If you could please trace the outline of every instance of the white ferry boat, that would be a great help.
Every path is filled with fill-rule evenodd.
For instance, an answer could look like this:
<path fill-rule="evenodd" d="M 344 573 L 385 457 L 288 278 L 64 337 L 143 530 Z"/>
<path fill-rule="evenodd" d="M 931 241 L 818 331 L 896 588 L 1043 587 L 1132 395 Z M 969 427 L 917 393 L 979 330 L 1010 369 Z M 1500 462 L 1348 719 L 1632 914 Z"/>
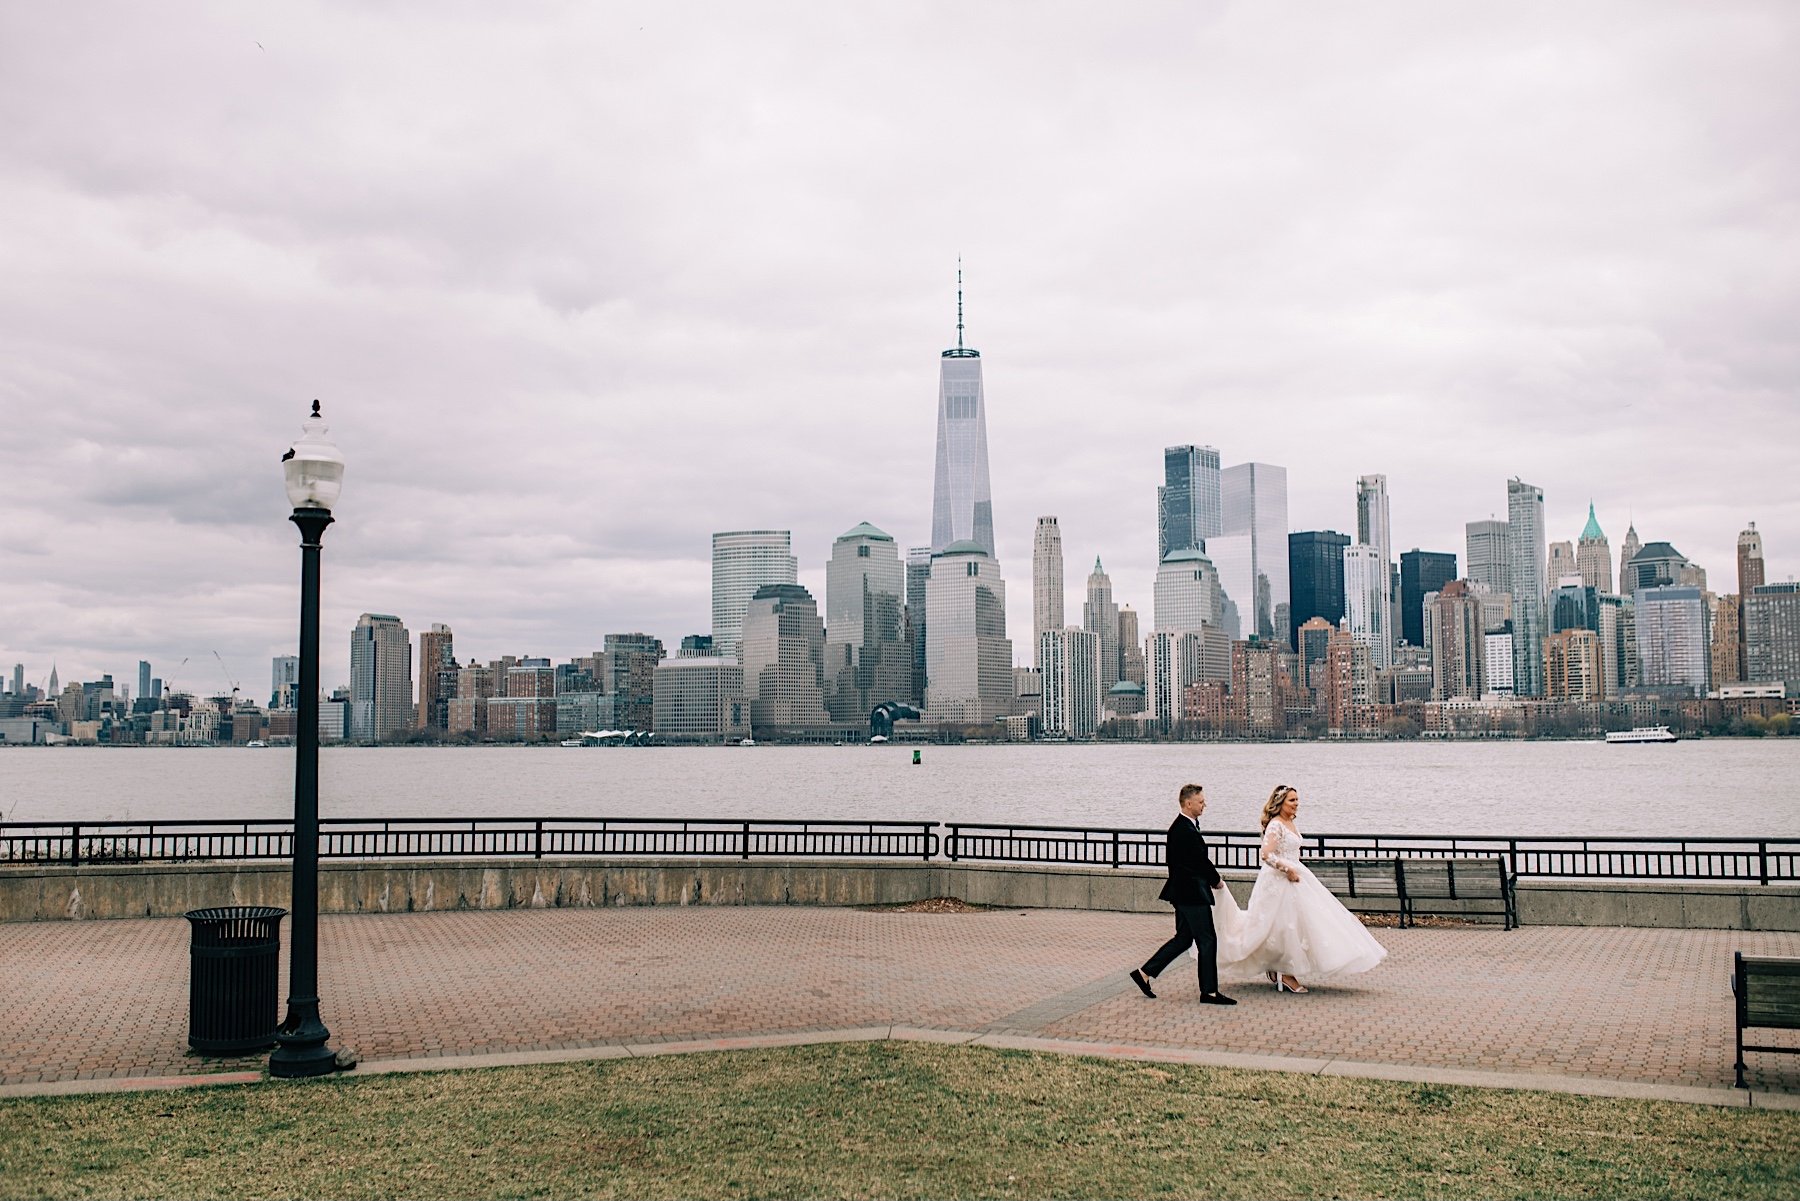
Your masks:
<path fill-rule="evenodd" d="M 1625 731 L 1614 731 L 1606 733 L 1605 740 L 1609 743 L 1671 743 L 1679 741 L 1666 725 L 1653 727 L 1640 727 Z"/>

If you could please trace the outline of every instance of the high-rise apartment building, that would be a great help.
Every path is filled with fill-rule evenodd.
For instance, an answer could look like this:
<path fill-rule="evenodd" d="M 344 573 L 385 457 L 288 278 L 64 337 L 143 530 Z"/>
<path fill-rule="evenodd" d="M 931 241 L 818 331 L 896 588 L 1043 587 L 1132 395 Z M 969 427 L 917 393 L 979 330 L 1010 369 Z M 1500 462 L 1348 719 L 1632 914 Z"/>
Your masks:
<path fill-rule="evenodd" d="M 1601 700 L 1604 692 L 1602 647 L 1599 636 L 1593 629 L 1577 628 L 1555 632 L 1545 639 L 1544 656 L 1547 696 L 1549 700 L 1567 702 L 1588 702 Z"/>
<path fill-rule="evenodd" d="M 1403 641 L 1415 647 L 1424 645 L 1424 618 L 1423 601 L 1426 594 L 1437 591 L 1457 578 L 1457 561 L 1454 553 L 1422 551 L 1416 548 L 1400 556 L 1401 597 L 1400 602 Z"/>
<path fill-rule="evenodd" d="M 1354 733 L 1372 728 L 1374 679 L 1376 674 L 1371 647 L 1346 627 L 1339 627 L 1328 641 L 1323 686 L 1319 689 L 1328 729 L 1335 734 Z M 1379 563 L 1377 548 L 1365 547 L 1371 553 L 1366 557 L 1373 563 Z"/>
<path fill-rule="evenodd" d="M 1601 639 L 1603 675 L 1603 695 L 1607 700 L 1617 697 L 1623 689 L 1638 686 L 1639 680 L 1635 633 L 1635 607 L 1633 597 L 1608 593 L 1596 593 L 1598 608 L 1597 631 Z"/>
<path fill-rule="evenodd" d="M 759 589 L 748 604 L 740 645 L 740 656 L 753 729 L 826 724 L 830 719 L 824 700 L 824 631 L 815 600 L 807 589 L 797 584 L 772 584 Z"/>
<path fill-rule="evenodd" d="M 1433 699 L 1478 699 L 1483 695 L 1485 680 L 1485 626 L 1479 597 L 1472 593 L 1466 581 L 1453 579 L 1437 589 L 1425 612 L 1425 620 L 1430 630 Z"/>
<path fill-rule="evenodd" d="M 797 584 L 797 560 L 791 552 L 790 531 L 757 530 L 714 533 L 712 537 L 712 617 L 715 654 L 727 658 L 736 658 L 745 612 L 756 591 L 769 584 Z"/>
<path fill-rule="evenodd" d="M 1387 627 L 1393 610 L 1389 602 L 1388 573 L 1379 548 L 1359 542 L 1346 547 L 1344 553 L 1345 593 L 1345 618 L 1350 635 L 1367 649 L 1375 670 L 1386 670 L 1392 663 L 1393 640 Z"/>
<path fill-rule="evenodd" d="M 1159 560 L 1178 550 L 1207 550 L 1207 540 L 1222 533 L 1221 482 L 1220 457 L 1217 449 L 1209 446 L 1185 445 L 1165 448 L 1163 452 L 1165 483 L 1157 489 L 1159 540 Z"/>
<path fill-rule="evenodd" d="M 1576 569 L 1582 578 L 1584 585 L 1602 594 L 1613 592 L 1613 578 L 1610 545 L 1598 522 L 1592 502 L 1590 502 L 1590 512 L 1576 547 Z"/>
<path fill-rule="evenodd" d="M 1800 694 L 1800 584 L 1790 581 L 1755 586 L 1745 598 L 1743 618 L 1748 666 L 1745 679 L 1757 683 L 1786 682 L 1790 696 Z"/>
<path fill-rule="evenodd" d="M 1083 628 L 1095 633 L 1100 638 L 1101 676 L 1103 693 L 1119 680 L 1120 672 L 1118 617 L 1118 607 L 1113 600 L 1111 582 L 1097 555 L 1093 572 L 1087 577 L 1086 598 L 1083 614 Z"/>
<path fill-rule="evenodd" d="M 1257 637 L 1265 642 L 1287 637 L 1290 618 L 1287 534 L 1287 469 L 1263 463 L 1247 463 L 1227 468 L 1221 474 L 1221 535 L 1207 541 L 1207 553 L 1217 570 L 1222 599 L 1221 624 L 1233 638 Z"/>
<path fill-rule="evenodd" d="M 912 694 L 912 649 L 905 635 L 905 573 L 895 538 L 865 521 L 836 539 L 827 567 L 825 663 L 828 707 L 835 721 L 865 720 L 875 705 L 889 701 L 910 703 Z"/>
<path fill-rule="evenodd" d="M 360 616 L 351 638 L 350 726 L 349 739 L 356 741 L 384 741 L 404 736 L 414 725 L 414 713 L 410 634 L 399 618 L 393 615 L 364 613 Z"/>
<path fill-rule="evenodd" d="M 1201 550 L 1188 549 L 1171 552 L 1160 565 L 1153 587 L 1153 625 L 1155 629 L 1171 631 L 1196 630 L 1206 626 L 1223 629 L 1221 622 L 1221 599 L 1217 573 L 1212 563 Z"/>
<path fill-rule="evenodd" d="M 635 731 L 651 731 L 654 723 L 654 671 L 666 654 L 661 639 L 641 632 L 605 634 L 602 654 L 598 657 L 596 683 L 604 694 L 612 698 L 613 723 L 624 729 Z"/>
<path fill-rule="evenodd" d="M 1316 694 L 1321 685 L 1330 637 L 1337 627 L 1322 616 L 1315 616 L 1304 622 L 1296 633 L 1296 655 L 1298 683 Z"/>
<path fill-rule="evenodd" d="M 454 655 L 452 630 L 443 623 L 435 623 L 419 636 L 418 671 L 419 699 L 417 717 L 418 729 L 449 730 L 449 698 L 454 695 L 458 666 Z"/>
<path fill-rule="evenodd" d="M 1006 636 L 1005 588 L 997 561 L 973 541 L 958 541 L 933 554 L 927 587 L 926 711 L 939 720 L 985 725 L 1009 713 L 1014 699 L 1011 642 Z"/>
<path fill-rule="evenodd" d="M 1190 686 L 1200 683 L 1221 683 L 1229 678 L 1232 644 L 1220 628 L 1209 626 L 1197 629 L 1153 630 L 1145 640 L 1145 709 L 1154 728 L 1163 733 L 1172 732 L 1185 718 L 1184 702 Z"/>
<path fill-rule="evenodd" d="M 1070 627 L 1045 631 L 1039 638 L 1037 661 L 1040 667 L 1042 732 L 1046 737 L 1073 739 L 1091 738 L 1098 729 L 1102 716 L 1103 695 L 1099 685 L 1101 651 L 1099 637 L 1091 631 Z"/>
<path fill-rule="evenodd" d="M 1330 530 L 1289 533 L 1288 540 L 1290 591 L 1290 645 L 1298 650 L 1298 630 L 1313 618 L 1322 618 L 1333 628 L 1344 616 L 1344 550 L 1350 543 L 1349 536 Z"/>
<path fill-rule="evenodd" d="M 1725 685 L 1739 682 L 1743 679 L 1740 652 L 1742 646 L 1741 613 L 1738 596 L 1731 593 L 1715 594 L 1707 591 L 1704 595 L 1708 608 L 1711 643 L 1710 652 L 1709 688 L 1715 690 Z"/>
<path fill-rule="evenodd" d="M 1755 589 L 1765 583 L 1765 571 L 1762 540 L 1754 522 L 1750 522 L 1745 530 L 1740 532 L 1737 543 L 1737 564 L 1738 570 L 1737 593 L 1739 617 L 1739 643 L 1737 653 L 1737 675 L 1739 679 L 1750 680 L 1746 629 L 1742 619 L 1745 609 L 1745 602 Z"/>
<path fill-rule="evenodd" d="M 1483 687 L 1484 695 L 1502 698 L 1512 698 L 1515 694 L 1515 637 L 1509 620 L 1504 629 L 1488 631 L 1484 637 L 1484 659 L 1486 674 Z"/>
<path fill-rule="evenodd" d="M 1065 624 L 1065 582 L 1061 535 L 1057 516 L 1041 516 L 1037 520 L 1033 543 L 1032 578 L 1033 618 L 1033 651 L 1034 655 L 1045 632 L 1062 630 Z"/>
<path fill-rule="evenodd" d="M 1544 520 L 1544 495 L 1541 489 L 1514 477 L 1508 481 L 1508 555 L 1512 582 L 1514 638 L 1514 686 L 1517 696 L 1536 698 L 1543 694 L 1542 641 L 1548 631 L 1545 613 L 1548 583 L 1545 577 L 1547 562 Z"/>
<path fill-rule="evenodd" d="M 964 333 L 961 273 L 958 269 L 957 345 L 941 353 L 931 541 L 934 552 L 940 553 L 958 541 L 973 541 L 991 558 L 996 554 L 989 470 L 982 365 L 978 350 L 964 346 Z"/>
<path fill-rule="evenodd" d="M 1395 570 L 1395 560 L 1391 530 L 1390 501 L 1385 473 L 1360 476 L 1357 483 L 1357 542 L 1376 548 L 1381 562 L 1388 613 L 1381 625 L 1391 645 L 1398 640 L 1398 600 L 1392 583 Z M 1378 669 L 1387 665 L 1378 662 Z"/>
<path fill-rule="evenodd" d="M 485 735 L 488 731 L 487 703 L 497 692 L 495 673 L 491 667 L 479 665 L 472 659 L 469 665 L 458 670 L 456 690 L 447 703 L 448 721 L 448 732 L 459 734 Z"/>
<path fill-rule="evenodd" d="M 1510 563 L 1510 530 L 1507 522 L 1490 519 L 1466 523 L 1465 578 L 1470 584 L 1484 588 L 1491 594 L 1511 594 L 1512 586 Z"/>
<path fill-rule="evenodd" d="M 1703 695 L 1709 682 L 1710 633 L 1707 627 L 1707 611 L 1702 592 L 1699 588 L 1667 585 L 1640 586 L 1635 593 L 1636 638 L 1642 686 L 1685 689 L 1695 696 Z"/>

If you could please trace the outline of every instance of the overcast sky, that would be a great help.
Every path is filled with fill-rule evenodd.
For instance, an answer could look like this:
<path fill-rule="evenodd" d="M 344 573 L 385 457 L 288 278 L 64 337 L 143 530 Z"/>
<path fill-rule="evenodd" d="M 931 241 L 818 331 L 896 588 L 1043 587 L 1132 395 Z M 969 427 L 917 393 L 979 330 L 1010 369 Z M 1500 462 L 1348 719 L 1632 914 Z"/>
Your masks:
<path fill-rule="evenodd" d="M 1031 533 L 1038 514 L 1060 516 L 1073 614 L 1096 553 L 1149 626 L 1162 446 L 1193 441 L 1289 468 L 1291 528 L 1355 530 L 1355 477 L 1388 474 L 1395 547 L 1463 551 L 1464 522 L 1504 512 L 1509 475 L 1545 489 L 1550 539 L 1577 537 L 1591 496 L 1616 553 L 1629 519 L 1735 588 L 1735 535 L 1756 520 L 1774 580 L 1800 573 L 1800 155 L 1800 5 L 1772 3 L 1396 4 L 365 4 L 13 4 L 0 7 L 0 664 L 67 681 L 110 673 L 133 688 L 140 657 L 177 688 L 267 693 L 269 657 L 293 650 L 299 562 L 277 463 L 316 396 L 350 465 L 325 556 L 324 683 L 347 681 L 349 631 L 363 610 L 453 626 L 459 658 L 587 653 L 610 631 L 647 630 L 668 642 L 710 628 L 710 532 L 791 528 L 804 582 L 821 596 L 832 537 L 867 519 L 910 546 L 928 540 L 938 354 L 953 341 L 956 258 L 966 261 L 968 341 L 984 354 L 996 530 L 1017 656 L 1029 662 Z"/>

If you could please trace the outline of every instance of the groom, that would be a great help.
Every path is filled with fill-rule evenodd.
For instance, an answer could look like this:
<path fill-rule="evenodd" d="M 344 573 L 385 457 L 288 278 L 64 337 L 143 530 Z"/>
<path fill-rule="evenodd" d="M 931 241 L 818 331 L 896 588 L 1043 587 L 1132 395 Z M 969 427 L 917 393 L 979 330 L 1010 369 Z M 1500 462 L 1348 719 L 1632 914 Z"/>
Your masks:
<path fill-rule="evenodd" d="M 1166 859 L 1168 879 L 1159 896 L 1175 909 L 1176 933 L 1142 967 L 1129 972 L 1130 979 L 1148 997 L 1156 997 L 1149 983 L 1191 945 L 1197 944 L 1200 1001 L 1205 1004 L 1234 1005 L 1236 1001 L 1218 992 L 1217 943 L 1212 911 L 1212 890 L 1223 883 L 1209 856 L 1196 823 L 1207 804 L 1201 784 L 1185 784 L 1180 790 L 1178 800 L 1180 811 L 1168 831 Z"/>

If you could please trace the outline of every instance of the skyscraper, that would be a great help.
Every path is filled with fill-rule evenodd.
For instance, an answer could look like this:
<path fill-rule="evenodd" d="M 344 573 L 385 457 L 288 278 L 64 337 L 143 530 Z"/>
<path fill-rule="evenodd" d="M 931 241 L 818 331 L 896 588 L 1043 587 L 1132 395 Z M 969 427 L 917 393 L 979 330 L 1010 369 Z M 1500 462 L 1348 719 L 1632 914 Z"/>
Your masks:
<path fill-rule="evenodd" d="M 1120 682 L 1144 684 L 1144 663 L 1140 640 L 1139 614 L 1129 605 L 1122 604 L 1119 608 L 1118 623 L 1120 651 Z"/>
<path fill-rule="evenodd" d="M 978 350 L 965 347 L 961 271 L 958 267 L 957 345 L 941 353 L 931 546 L 938 554 L 957 541 L 972 541 L 992 558 L 995 550 L 981 361 Z"/>
<path fill-rule="evenodd" d="M 1294 532 L 1288 535 L 1290 590 L 1290 644 L 1298 650 L 1298 629 L 1312 618 L 1323 618 L 1334 628 L 1344 615 L 1344 579 L 1343 554 L 1350 541 L 1348 536 L 1331 530 Z"/>
<path fill-rule="evenodd" d="M 1083 628 L 1097 634 L 1100 640 L 1101 672 L 1101 690 L 1104 695 L 1119 678 L 1118 606 L 1113 602 L 1110 578 L 1105 572 L 1097 555 L 1094 569 L 1087 579 L 1086 601 L 1083 612 Z"/>
<path fill-rule="evenodd" d="M 912 649 L 905 639 L 905 573 L 894 537 L 865 521 L 836 539 L 827 568 L 825 661 L 828 706 L 835 721 L 852 721 L 866 718 L 874 705 L 888 701 L 911 702 Z"/>
<path fill-rule="evenodd" d="M 1222 625 L 1233 638 L 1258 637 L 1265 641 L 1288 637 L 1290 607 L 1287 535 L 1287 479 L 1284 467 L 1252 462 L 1225 469 L 1221 474 L 1222 533 L 1207 542 L 1208 556 L 1216 566 L 1223 599 Z"/>
<path fill-rule="evenodd" d="M 1622 595 L 1629 596 L 1635 591 L 1635 581 L 1632 576 L 1629 565 L 1643 547 L 1633 524 L 1628 525 L 1628 530 L 1621 547 L 1619 572 L 1617 584 L 1617 592 Z"/>
<path fill-rule="evenodd" d="M 1754 522 L 1750 522 L 1745 530 L 1739 533 L 1737 547 L 1738 581 L 1738 627 L 1737 678 L 1747 680 L 1752 678 L 1749 674 L 1746 627 L 1743 620 L 1746 609 L 1746 599 L 1765 582 L 1765 574 L 1762 541 Z"/>
<path fill-rule="evenodd" d="M 1416 548 L 1402 554 L 1400 561 L 1402 639 L 1412 646 L 1423 646 L 1425 618 L 1422 602 L 1426 594 L 1438 591 L 1457 577 L 1456 555 L 1446 552 L 1426 552 Z"/>
<path fill-rule="evenodd" d="M 140 700 L 151 699 L 151 679 L 152 673 L 150 661 L 138 661 L 138 683 L 136 696 Z"/>
<path fill-rule="evenodd" d="M 1709 682 L 1710 635 L 1703 595 L 1699 588 L 1668 585 L 1642 585 L 1635 594 L 1636 639 L 1643 686 L 1681 688 L 1696 696 L 1703 695 Z"/>
<path fill-rule="evenodd" d="M 1478 585 L 1493 593 L 1511 594 L 1512 586 L 1509 554 L 1510 536 L 1507 522 L 1490 519 L 1466 523 L 1465 578 L 1473 585 Z"/>
<path fill-rule="evenodd" d="M 1546 679 L 1546 694 L 1550 700 L 1570 702 L 1599 701 L 1604 695 L 1604 675 L 1602 645 L 1598 634 L 1592 629 L 1564 629 L 1545 638 L 1544 655 Z"/>
<path fill-rule="evenodd" d="M 1517 696 L 1538 697 L 1543 695 L 1543 640 L 1547 633 L 1545 606 L 1548 588 L 1545 574 L 1547 559 L 1544 525 L 1544 498 L 1542 490 L 1515 477 L 1508 481 L 1508 555 L 1512 581 L 1514 637 L 1514 688 Z"/>
<path fill-rule="evenodd" d="M 1549 543 L 1546 582 L 1546 586 L 1552 588 L 1558 585 L 1562 579 L 1579 574 L 1574 543 L 1566 540 Z"/>
<path fill-rule="evenodd" d="M 1391 645 L 1398 638 L 1397 621 L 1397 600 L 1392 583 L 1395 567 L 1391 528 L 1389 495 L 1385 473 L 1360 476 L 1357 483 L 1357 542 L 1376 549 L 1380 561 L 1382 585 L 1389 613 L 1382 627 Z M 1378 668 L 1383 669 L 1391 662 L 1391 654 L 1385 662 L 1372 646 L 1371 655 Z"/>
<path fill-rule="evenodd" d="M 1613 575 L 1609 542 L 1598 524 L 1593 504 L 1591 504 L 1586 524 L 1577 543 L 1576 564 L 1584 585 L 1602 594 L 1613 592 Z"/>
<path fill-rule="evenodd" d="M 1485 676 L 1485 631 L 1479 598 L 1471 593 L 1466 581 L 1452 580 L 1438 589 L 1424 616 L 1431 629 L 1433 699 L 1478 699 L 1482 696 Z"/>
<path fill-rule="evenodd" d="M 957 541 L 934 554 L 927 584 L 926 708 L 930 715 L 942 720 L 985 725 L 1010 712 L 1014 696 L 1011 641 L 1006 638 L 1005 588 L 996 560 L 973 541 Z"/>
<path fill-rule="evenodd" d="M 1387 573 L 1379 548 L 1358 542 L 1347 547 L 1344 552 L 1345 604 L 1349 634 L 1366 649 L 1375 670 L 1384 670 L 1391 666 L 1393 641 L 1387 629 L 1392 610 L 1388 600 Z"/>
<path fill-rule="evenodd" d="M 797 583 L 797 559 L 792 555 L 790 531 L 755 530 L 713 533 L 712 540 L 712 611 L 714 654 L 731 660 L 737 657 L 744 616 L 751 598 L 763 585 Z"/>
<path fill-rule="evenodd" d="M 1046 736 L 1073 739 L 1091 738 L 1100 725 L 1103 698 L 1098 679 L 1100 667 L 1100 645 L 1098 637 L 1090 631 L 1070 627 L 1045 631 L 1040 637 L 1036 654 L 1041 676 L 1042 698 L 1042 731 Z"/>
<path fill-rule="evenodd" d="M 1061 535 L 1056 516 L 1044 516 L 1037 519 L 1033 545 L 1033 651 L 1035 655 L 1045 632 L 1061 630 L 1064 626 L 1065 583 Z"/>
<path fill-rule="evenodd" d="M 458 667 L 453 648 L 453 636 L 449 626 L 435 622 L 429 630 L 421 633 L 419 640 L 419 697 L 417 723 L 420 729 L 448 730 L 449 700 L 454 694 Z"/>
<path fill-rule="evenodd" d="M 1748 667 L 1745 678 L 1756 683 L 1787 682 L 1790 697 L 1800 688 L 1800 584 L 1789 581 L 1755 586 L 1744 600 L 1743 624 L 1746 632 Z"/>
<path fill-rule="evenodd" d="M 739 647 L 753 728 L 824 724 L 830 720 L 824 701 L 824 631 L 814 597 L 799 584 L 787 583 L 761 586 L 748 603 Z"/>
<path fill-rule="evenodd" d="M 356 741 L 384 741 L 404 735 L 414 724 L 410 634 L 397 616 L 365 613 L 358 618 L 351 640 L 350 723 L 349 738 Z"/>
<path fill-rule="evenodd" d="M 1206 540 L 1222 533 L 1220 458 L 1217 448 L 1186 445 L 1164 448 L 1165 481 L 1158 491 L 1159 560 L 1176 550 L 1191 549 L 1206 550 Z"/>
<path fill-rule="evenodd" d="M 653 729 L 655 670 L 665 656 L 664 646 L 660 639 L 642 632 L 624 632 L 605 634 L 597 682 L 603 692 L 612 699 L 613 722 L 626 730 L 647 731 Z"/>
<path fill-rule="evenodd" d="M 912 649 L 912 705 L 923 707 L 927 683 L 927 585 L 931 570 L 932 552 L 930 546 L 908 548 L 905 562 L 907 635 Z"/>
<path fill-rule="evenodd" d="M 297 707 L 296 691 L 299 680 L 299 655 L 272 657 L 271 688 L 269 704 L 270 708 L 289 709 Z"/>
<path fill-rule="evenodd" d="M 1169 553 L 1159 567 L 1153 588 L 1153 629 L 1176 632 L 1200 629 L 1204 626 L 1220 627 L 1221 600 L 1217 573 L 1211 561 L 1198 549 L 1185 549 Z"/>

